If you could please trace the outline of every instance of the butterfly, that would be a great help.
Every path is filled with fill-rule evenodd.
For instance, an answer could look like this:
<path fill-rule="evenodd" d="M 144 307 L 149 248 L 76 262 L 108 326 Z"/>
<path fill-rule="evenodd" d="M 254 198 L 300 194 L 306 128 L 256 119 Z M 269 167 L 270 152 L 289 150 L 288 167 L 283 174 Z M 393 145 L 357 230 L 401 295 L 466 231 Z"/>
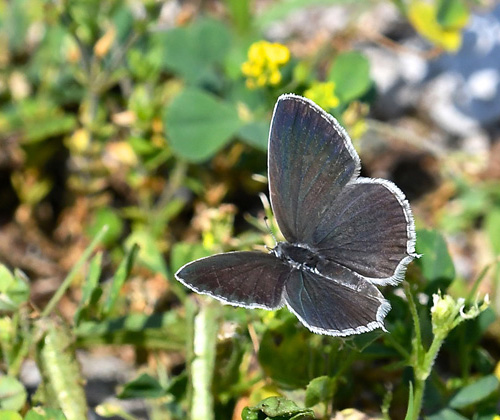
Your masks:
<path fill-rule="evenodd" d="M 333 117 L 310 100 L 293 94 L 285 94 L 278 98 L 271 122 L 268 149 L 268 173 L 271 204 L 278 226 L 286 241 L 277 243 L 269 252 L 245 251 L 223 253 L 196 260 L 181 267 L 174 276 L 178 281 L 198 293 L 209 295 L 227 304 L 249 308 L 277 309 L 285 305 L 311 332 L 335 336 L 345 336 L 367 332 L 377 328 L 385 330 L 383 321 L 391 306 L 376 286 L 395 285 L 403 280 L 407 265 L 416 257 L 415 250 L 416 237 L 412 212 L 404 195 L 396 185 L 388 180 L 360 177 L 360 159 L 347 133 Z"/>

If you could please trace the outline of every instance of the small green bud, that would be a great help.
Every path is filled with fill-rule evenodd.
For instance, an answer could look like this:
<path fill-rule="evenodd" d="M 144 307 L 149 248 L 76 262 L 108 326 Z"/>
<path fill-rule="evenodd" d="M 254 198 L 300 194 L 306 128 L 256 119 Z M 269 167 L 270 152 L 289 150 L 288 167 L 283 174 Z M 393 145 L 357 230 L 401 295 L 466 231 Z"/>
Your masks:
<path fill-rule="evenodd" d="M 469 319 L 475 318 L 489 306 L 489 297 L 486 295 L 482 304 L 480 306 L 477 299 L 466 311 L 465 308 L 465 299 L 463 298 L 454 299 L 449 295 L 442 296 L 441 293 L 433 294 L 433 305 L 431 309 L 432 328 L 435 335 L 445 335 L 463 321 Z"/>
<path fill-rule="evenodd" d="M 449 331 L 452 327 L 457 316 L 463 308 L 464 303 L 464 299 L 460 298 L 456 301 L 449 295 L 442 296 L 440 292 L 439 294 L 433 294 L 433 305 L 431 309 L 432 325 L 434 335 L 441 331 Z"/>
<path fill-rule="evenodd" d="M 8 343 L 12 343 L 14 333 L 14 329 L 13 320 L 6 316 L 4 317 L 0 317 L 0 342 Z"/>

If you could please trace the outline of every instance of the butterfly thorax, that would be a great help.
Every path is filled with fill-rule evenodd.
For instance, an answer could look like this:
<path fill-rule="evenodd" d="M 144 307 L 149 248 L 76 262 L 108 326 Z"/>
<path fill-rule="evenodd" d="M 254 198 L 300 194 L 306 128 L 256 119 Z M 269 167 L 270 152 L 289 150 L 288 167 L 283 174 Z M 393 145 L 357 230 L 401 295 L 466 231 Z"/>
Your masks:
<path fill-rule="evenodd" d="M 292 244 L 285 242 L 278 242 L 275 248 L 271 249 L 271 253 L 281 260 L 294 268 L 316 272 L 318 263 L 320 262 L 320 258 L 314 252 L 307 248 L 298 244 Z"/>

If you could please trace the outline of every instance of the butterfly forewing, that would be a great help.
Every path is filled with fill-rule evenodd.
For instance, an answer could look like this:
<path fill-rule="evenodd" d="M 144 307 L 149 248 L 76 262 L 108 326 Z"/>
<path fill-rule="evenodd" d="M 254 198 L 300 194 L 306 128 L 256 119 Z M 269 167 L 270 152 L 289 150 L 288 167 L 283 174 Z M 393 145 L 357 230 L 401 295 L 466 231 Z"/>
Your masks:
<path fill-rule="evenodd" d="M 345 132 L 331 116 L 308 100 L 294 95 L 284 95 L 279 98 L 274 111 L 270 130 L 268 164 L 270 194 L 273 211 L 281 231 L 289 242 L 306 242 L 321 223 L 328 224 L 328 220 L 322 221 L 323 214 L 328 208 L 332 199 L 337 196 L 344 187 L 359 171 L 359 159 Z"/>
<path fill-rule="evenodd" d="M 219 254 L 191 262 L 182 267 L 176 274 L 177 279 L 191 289 L 199 293 L 207 294 L 222 301 L 233 305 L 253 308 L 276 309 L 283 306 L 282 298 L 284 285 L 291 272 L 291 268 L 272 255 L 260 252 L 228 252 L 230 253 Z"/>

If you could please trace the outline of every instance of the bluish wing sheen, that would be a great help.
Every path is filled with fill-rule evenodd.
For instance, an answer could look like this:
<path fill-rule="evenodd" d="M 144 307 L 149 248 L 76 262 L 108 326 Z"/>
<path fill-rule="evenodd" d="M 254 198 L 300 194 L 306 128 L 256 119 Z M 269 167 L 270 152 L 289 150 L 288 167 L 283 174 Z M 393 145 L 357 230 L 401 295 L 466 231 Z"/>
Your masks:
<path fill-rule="evenodd" d="M 348 268 L 378 284 L 397 283 L 402 280 L 406 266 L 415 256 L 415 235 L 411 211 L 401 191 L 390 181 L 360 178 L 355 182 L 345 187 L 338 196 L 333 197 L 330 206 L 323 216 L 329 223 L 320 223 L 311 237 L 306 240 L 322 257 Z"/>
<path fill-rule="evenodd" d="M 316 333 L 338 336 L 344 336 L 366 332 L 379 328 L 384 329 L 383 320 L 390 308 L 390 304 L 385 300 L 377 288 L 369 282 L 357 276 L 349 270 L 339 267 L 338 274 L 342 282 L 336 281 L 308 271 L 297 270 L 293 271 L 285 286 L 285 300 L 289 308 L 307 328 Z"/>
<path fill-rule="evenodd" d="M 268 162 L 269 182 L 272 207 L 281 231 L 287 240 L 292 243 L 307 242 L 319 224 L 328 224 L 328 221 L 322 221 L 322 215 L 328 208 L 332 200 L 359 171 L 360 164 L 359 159 L 346 133 L 335 119 L 309 100 L 293 95 L 284 95 L 279 98 L 275 108 L 271 125 L 269 141 Z"/>
<path fill-rule="evenodd" d="M 283 264 L 279 259 L 272 255 L 259 252 L 229 252 L 200 259 L 187 264 L 177 271 L 175 275 L 180 282 L 196 292 L 209 295 L 228 304 L 253 308 L 275 309 L 283 306 L 282 297 L 285 283 L 291 272 L 291 268 Z"/>

